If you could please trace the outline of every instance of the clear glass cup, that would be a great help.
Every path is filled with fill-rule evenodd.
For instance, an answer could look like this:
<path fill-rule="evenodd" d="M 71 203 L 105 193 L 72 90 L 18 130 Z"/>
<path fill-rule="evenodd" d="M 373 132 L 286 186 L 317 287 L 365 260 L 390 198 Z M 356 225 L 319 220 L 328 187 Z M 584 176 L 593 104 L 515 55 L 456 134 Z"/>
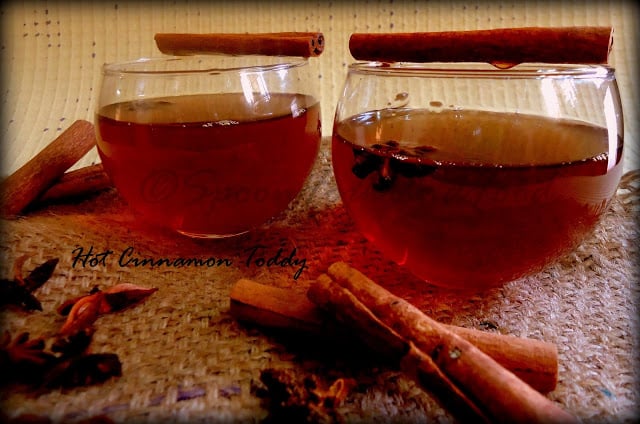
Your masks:
<path fill-rule="evenodd" d="M 241 234 L 264 223 L 284 210 L 301 189 L 317 156 L 321 138 L 320 107 L 317 89 L 307 59 L 287 57 L 207 55 L 142 59 L 129 62 L 104 65 L 99 99 L 95 117 L 99 153 L 106 171 L 123 199 L 145 219 L 192 237 L 219 238 Z"/>
<path fill-rule="evenodd" d="M 594 229 L 615 193 L 622 171 L 623 119 L 614 69 L 603 66 L 567 65 L 522 65 L 502 70 L 487 64 L 432 64 L 363 62 L 350 65 L 343 92 L 336 109 L 332 140 L 332 159 L 336 181 L 344 205 L 361 232 L 385 254 L 429 283 L 447 288 L 476 289 L 498 286 L 536 272 L 575 248 Z"/>

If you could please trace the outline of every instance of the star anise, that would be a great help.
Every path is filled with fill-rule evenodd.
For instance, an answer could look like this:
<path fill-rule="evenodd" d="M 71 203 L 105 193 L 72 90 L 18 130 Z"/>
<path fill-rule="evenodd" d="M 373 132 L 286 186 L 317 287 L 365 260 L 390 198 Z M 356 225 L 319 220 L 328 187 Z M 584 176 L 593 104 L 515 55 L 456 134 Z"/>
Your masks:
<path fill-rule="evenodd" d="M 392 187 L 397 175 L 401 175 L 408 178 L 421 177 L 429 174 L 435 171 L 435 165 L 428 163 L 422 163 L 422 159 L 428 157 L 428 154 L 436 150 L 434 147 L 425 145 L 414 147 L 401 147 L 399 142 L 392 139 L 384 143 L 372 144 L 369 149 L 354 148 L 354 164 L 352 168 L 353 174 L 362 179 L 375 172 L 377 176 L 373 183 L 373 188 L 377 191 L 385 191 Z"/>
<path fill-rule="evenodd" d="M 50 389 L 59 388 L 67 389 L 82 386 L 88 386 L 104 382 L 112 377 L 118 377 L 122 375 L 122 365 L 117 355 L 112 353 L 96 353 L 76 356 L 57 362 L 43 377 L 42 387 Z"/>
<path fill-rule="evenodd" d="M 67 335 L 62 335 L 58 334 L 53 341 L 51 345 L 51 351 L 57 354 L 62 359 L 63 359 L 79 355 L 87 351 L 92 339 L 95 329 L 93 326 L 88 326 L 84 328 Z"/>
<path fill-rule="evenodd" d="M 122 366 L 117 355 L 112 353 L 87 353 L 95 330 L 94 322 L 101 315 L 119 311 L 139 303 L 158 289 L 128 284 L 120 284 L 103 291 L 95 287 L 88 294 L 66 301 L 57 310 L 68 318 L 53 339 L 31 338 L 26 331 L 14 338 L 7 332 L 0 337 L 0 384 L 12 383 L 27 384 L 38 392 L 56 388 L 64 389 L 101 383 L 112 377 L 122 375 Z M 29 310 L 42 309 L 39 301 L 32 295 L 33 291 L 42 286 L 51 276 L 58 262 L 57 259 L 50 260 L 32 270 L 25 278 L 22 274 L 22 267 L 27 257 L 19 257 L 14 264 L 14 279 L 1 281 L 0 288 L 0 306 L 13 305 Z"/>
<path fill-rule="evenodd" d="M 24 278 L 22 274 L 22 267 L 28 256 L 20 256 L 14 263 L 14 279 L 0 279 L 0 307 L 13 306 L 29 311 L 38 310 L 42 310 L 41 302 L 33 295 L 33 292 L 44 284 L 51 276 L 59 260 L 57 258 L 51 259 L 36 267 Z"/>
<path fill-rule="evenodd" d="M 51 350 L 47 350 L 47 341 L 43 338 L 30 338 L 29 333 L 24 332 L 12 339 L 9 333 L 5 332 L 0 343 L 0 368 L 3 384 L 14 383 L 26 384 L 39 390 L 59 388 L 68 388 L 91 385 L 101 383 L 112 377 L 122 375 L 121 364 L 117 355 L 110 353 L 91 354 L 86 352 L 94 329 L 77 333 L 63 346 L 52 345 Z"/>
<path fill-rule="evenodd" d="M 0 341 L 0 368 L 2 371 L 2 382 L 4 383 L 17 380 L 28 383 L 35 381 L 49 367 L 56 361 L 56 357 L 45 350 L 46 344 L 45 339 L 41 338 L 37 338 L 31 339 L 28 332 L 21 333 L 13 339 L 7 330 Z"/>
<path fill-rule="evenodd" d="M 260 373 L 260 380 L 265 387 L 257 387 L 257 395 L 266 400 L 269 411 L 269 415 L 264 423 L 276 423 L 285 421 L 322 423 L 338 423 L 343 421 L 343 417 L 336 410 L 345 399 L 356 386 L 355 380 L 348 378 L 338 378 L 329 385 L 313 374 L 305 374 L 301 375 L 290 369 L 281 369 L 267 368 Z"/>

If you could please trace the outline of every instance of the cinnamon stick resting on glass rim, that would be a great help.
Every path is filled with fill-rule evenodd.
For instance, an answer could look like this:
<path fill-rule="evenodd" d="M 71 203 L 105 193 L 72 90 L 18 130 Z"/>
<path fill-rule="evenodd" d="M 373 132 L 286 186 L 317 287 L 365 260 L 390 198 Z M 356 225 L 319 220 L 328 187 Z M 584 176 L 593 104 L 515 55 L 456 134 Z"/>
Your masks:
<path fill-rule="evenodd" d="M 276 33 L 208 33 L 204 34 L 186 33 L 157 33 L 154 38 L 157 46 L 162 53 L 176 55 L 214 54 L 247 55 L 288 56 L 313 57 L 318 56 L 324 51 L 324 35 L 319 32 L 278 32 Z"/>
<path fill-rule="evenodd" d="M 574 27 L 530 27 L 459 31 L 401 33 L 355 33 L 350 36 L 349 47 L 351 54 L 356 60 L 390 62 L 484 62 L 493 64 L 499 67 L 508 67 L 527 62 L 538 63 L 607 64 L 613 41 L 613 28 L 605 26 L 578 26 Z"/>

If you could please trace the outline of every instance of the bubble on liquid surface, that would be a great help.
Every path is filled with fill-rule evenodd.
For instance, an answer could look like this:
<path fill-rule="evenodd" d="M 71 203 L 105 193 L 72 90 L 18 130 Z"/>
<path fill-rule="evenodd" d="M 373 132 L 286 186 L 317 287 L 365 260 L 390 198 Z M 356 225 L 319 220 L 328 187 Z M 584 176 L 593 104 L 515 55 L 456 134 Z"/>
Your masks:
<path fill-rule="evenodd" d="M 436 112 L 438 112 L 442 110 L 443 106 L 444 106 L 442 101 L 434 100 L 433 100 L 429 102 L 430 109 Z"/>
<path fill-rule="evenodd" d="M 388 106 L 392 108 L 398 108 L 407 106 L 409 102 L 409 93 L 405 92 L 399 92 L 401 93 L 397 93 L 393 101 L 389 102 L 388 101 Z"/>
<path fill-rule="evenodd" d="M 404 101 L 408 100 L 409 94 L 405 92 L 401 92 L 401 93 L 396 94 L 395 101 Z"/>
<path fill-rule="evenodd" d="M 127 109 L 130 111 L 147 111 L 156 109 L 162 107 L 173 105 L 174 103 L 169 101 L 163 100 L 140 100 L 136 101 L 131 101 Z"/>
<path fill-rule="evenodd" d="M 292 114 L 294 118 L 301 116 L 306 112 L 306 108 L 297 108 L 292 110 Z"/>
<path fill-rule="evenodd" d="M 224 126 L 228 126 L 235 125 L 239 124 L 239 122 L 234 120 L 221 120 L 215 122 L 215 125 Z"/>

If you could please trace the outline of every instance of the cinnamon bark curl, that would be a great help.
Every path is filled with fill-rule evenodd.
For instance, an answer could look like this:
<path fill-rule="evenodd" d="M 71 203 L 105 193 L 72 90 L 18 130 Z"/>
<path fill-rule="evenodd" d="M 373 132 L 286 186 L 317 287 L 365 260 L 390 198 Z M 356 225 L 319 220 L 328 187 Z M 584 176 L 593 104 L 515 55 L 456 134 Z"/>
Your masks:
<path fill-rule="evenodd" d="M 276 33 L 209 33 L 205 34 L 183 33 L 159 33 L 155 35 L 156 45 L 162 53 L 176 55 L 215 54 L 249 55 L 286 56 L 317 57 L 324 51 L 324 34 L 317 32 L 278 32 Z"/>
<path fill-rule="evenodd" d="M 577 26 L 575 27 L 530 27 L 461 31 L 396 33 L 355 33 L 350 36 L 349 47 L 351 54 L 356 60 L 390 62 L 484 62 L 494 64 L 500 67 L 508 67 L 523 63 L 548 63 L 607 64 L 613 41 L 613 27 Z"/>
<path fill-rule="evenodd" d="M 95 130 L 93 124 L 84 120 L 77 120 L 68 128 L 20 168 L 0 182 L 0 217 L 13 217 L 19 215 L 28 205 L 42 194 L 72 166 L 90 151 L 96 144 Z"/>

